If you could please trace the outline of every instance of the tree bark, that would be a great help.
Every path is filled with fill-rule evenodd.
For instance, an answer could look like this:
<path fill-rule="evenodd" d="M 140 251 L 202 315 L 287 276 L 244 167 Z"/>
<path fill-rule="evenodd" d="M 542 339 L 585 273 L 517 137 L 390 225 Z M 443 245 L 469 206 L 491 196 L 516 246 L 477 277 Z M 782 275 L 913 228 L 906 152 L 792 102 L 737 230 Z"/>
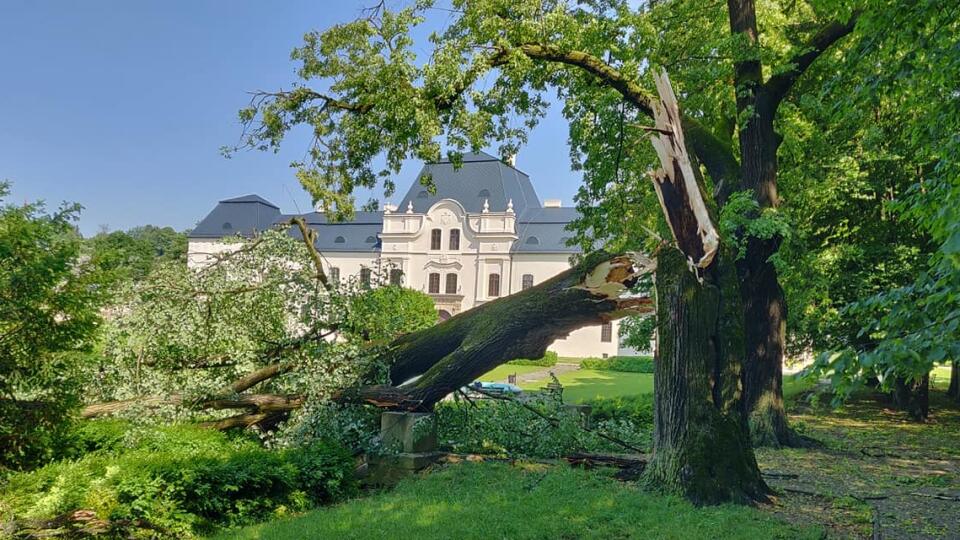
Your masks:
<path fill-rule="evenodd" d="M 682 254 L 669 247 L 660 251 L 656 280 L 658 329 L 658 343 L 654 377 L 654 453 L 641 478 L 651 488 L 682 495 L 698 504 L 716 504 L 729 501 L 743 503 L 767 500 L 770 491 L 761 477 L 739 402 L 739 384 L 743 339 L 742 315 L 734 270 L 730 264 L 721 260 L 705 275 L 702 283 L 687 268 Z"/>
<path fill-rule="evenodd" d="M 776 270 L 769 258 L 777 249 L 778 239 L 762 240 L 752 238 L 747 241 L 747 253 L 737 264 L 744 312 L 746 351 L 743 376 L 743 407 L 748 420 L 754 446 L 800 446 L 804 443 L 788 426 L 784 405 L 782 383 L 784 358 L 786 346 L 786 328 L 787 310 L 784 292 L 779 282 Z"/>
<path fill-rule="evenodd" d="M 928 419 L 929 413 L 929 373 L 918 380 L 908 380 L 904 378 L 897 378 L 894 382 L 893 397 L 894 401 L 898 408 L 905 412 L 913 420 L 919 422 L 924 422 Z"/>
<path fill-rule="evenodd" d="M 947 393 L 947 396 L 960 403 L 960 359 L 954 359 L 951 363 L 951 372 L 950 381 Z"/>

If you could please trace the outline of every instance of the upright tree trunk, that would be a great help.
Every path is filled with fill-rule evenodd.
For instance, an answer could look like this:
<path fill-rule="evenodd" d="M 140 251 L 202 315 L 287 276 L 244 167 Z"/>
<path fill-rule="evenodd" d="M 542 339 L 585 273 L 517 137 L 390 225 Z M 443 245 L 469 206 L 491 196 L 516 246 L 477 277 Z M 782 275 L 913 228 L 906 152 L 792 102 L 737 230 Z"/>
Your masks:
<path fill-rule="evenodd" d="M 929 373 L 918 380 L 908 380 L 904 378 L 897 378 L 894 383 L 893 398 L 897 407 L 907 413 L 910 418 L 915 421 L 922 422 L 927 420 L 929 413 Z"/>
<path fill-rule="evenodd" d="M 744 312 L 746 352 L 743 375 L 743 410 L 748 419 L 753 444 L 757 446 L 796 446 L 802 442 L 788 427 L 784 405 L 782 383 L 786 335 L 786 301 L 774 266 L 767 258 L 776 251 L 773 240 L 750 239 L 747 243 L 747 253 L 737 264 Z"/>
<path fill-rule="evenodd" d="M 741 503 L 765 500 L 770 492 L 761 477 L 739 402 L 739 390 L 743 336 L 742 315 L 734 270 L 723 258 L 715 263 L 700 282 L 679 251 L 666 247 L 660 250 L 656 280 L 658 328 L 658 343 L 654 377 L 654 448 L 652 458 L 645 470 L 643 479 L 650 487 L 685 496 L 697 504 L 714 504 L 731 501 Z"/>
<path fill-rule="evenodd" d="M 786 339 L 786 302 L 775 268 L 769 258 L 779 249 L 779 239 L 763 240 L 752 238 L 747 241 L 746 254 L 737 264 L 746 325 L 746 357 L 744 361 L 743 396 L 742 406 L 748 416 L 753 444 L 771 446 L 794 445 L 800 442 L 788 428 L 783 402 L 782 385 L 782 369 Z M 777 174 L 778 168 L 777 154 L 780 138 L 773 129 L 777 103 L 763 85 L 755 5 L 753 0 L 728 0 L 731 31 L 744 37 L 755 49 L 756 57 L 737 62 L 735 68 L 738 114 L 750 114 L 739 133 L 741 172 L 741 189 L 752 190 L 760 209 L 778 206 Z"/>
<path fill-rule="evenodd" d="M 954 359 L 951 363 L 951 373 L 949 387 L 947 392 L 947 396 L 960 403 L 960 359 Z"/>

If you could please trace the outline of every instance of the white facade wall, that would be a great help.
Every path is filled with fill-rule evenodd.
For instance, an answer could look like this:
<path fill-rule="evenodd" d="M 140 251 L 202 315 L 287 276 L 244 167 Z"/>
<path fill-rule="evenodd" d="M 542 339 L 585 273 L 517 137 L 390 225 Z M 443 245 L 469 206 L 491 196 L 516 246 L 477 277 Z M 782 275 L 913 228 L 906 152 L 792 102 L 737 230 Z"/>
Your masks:
<path fill-rule="evenodd" d="M 359 275 L 362 268 L 385 270 L 390 266 L 403 271 L 403 285 L 428 294 L 433 298 L 438 310 L 453 315 L 494 299 L 522 290 L 523 275 L 533 275 L 533 285 L 539 284 L 570 267 L 570 253 L 532 253 L 511 251 L 516 240 L 516 216 L 512 211 L 469 214 L 457 201 L 445 199 L 436 203 L 423 215 L 408 210 L 388 211 L 384 212 L 380 253 L 324 251 L 327 272 L 332 267 L 338 268 L 340 279 Z M 562 357 L 602 357 L 618 355 L 618 322 L 614 320 L 610 340 L 604 343 L 600 325 L 583 328 L 555 341 L 550 348 Z M 234 248 L 228 243 L 205 239 L 189 241 L 188 263 L 192 267 L 201 266 L 210 260 L 210 255 Z M 489 296 L 490 274 L 499 274 L 500 296 Z M 439 274 L 439 292 L 430 292 L 430 274 Z M 450 274 L 456 275 L 457 284 L 455 292 L 447 293 L 447 279 Z M 451 250 L 450 239 L 452 230 L 459 230 L 459 248 Z M 440 249 L 432 249 L 432 230 L 440 230 Z"/>
<path fill-rule="evenodd" d="M 188 252 L 187 259 L 188 267 L 193 268 L 198 268 L 213 262 L 215 260 L 214 256 L 224 253 L 233 251 L 241 245 L 236 242 L 226 242 L 214 239 L 188 239 Z"/>

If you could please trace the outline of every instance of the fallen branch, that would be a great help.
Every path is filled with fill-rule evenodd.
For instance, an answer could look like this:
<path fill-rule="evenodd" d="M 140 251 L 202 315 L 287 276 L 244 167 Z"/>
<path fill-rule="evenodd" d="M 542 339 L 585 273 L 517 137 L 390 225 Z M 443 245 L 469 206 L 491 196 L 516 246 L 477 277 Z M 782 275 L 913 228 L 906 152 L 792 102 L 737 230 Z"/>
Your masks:
<path fill-rule="evenodd" d="M 931 498 L 941 500 L 956 502 L 960 502 L 960 496 L 944 494 L 929 494 L 918 492 L 909 493 L 911 496 L 915 496 Z"/>
<path fill-rule="evenodd" d="M 645 467 L 648 461 L 646 457 L 641 455 L 615 454 L 575 453 L 564 457 L 570 464 L 590 467 L 597 466 L 601 466 L 614 467 L 622 469 L 629 468 L 641 468 Z"/>
<path fill-rule="evenodd" d="M 559 425 L 559 420 L 543 413 L 527 403 L 517 400 L 511 396 L 491 393 L 478 388 L 472 388 L 473 391 L 494 399 L 514 402 L 543 419 L 555 427 Z M 643 450 L 617 438 L 608 435 L 600 431 L 581 425 L 580 428 L 584 431 L 594 434 L 606 440 L 624 448 L 642 454 Z"/>

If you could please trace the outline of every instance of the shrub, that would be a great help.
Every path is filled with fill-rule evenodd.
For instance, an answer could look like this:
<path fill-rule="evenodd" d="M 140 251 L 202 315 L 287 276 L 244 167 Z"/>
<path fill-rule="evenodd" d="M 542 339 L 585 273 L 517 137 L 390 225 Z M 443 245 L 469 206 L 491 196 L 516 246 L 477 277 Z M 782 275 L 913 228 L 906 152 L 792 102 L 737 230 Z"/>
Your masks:
<path fill-rule="evenodd" d="M 558 360 L 558 356 L 556 352 L 552 351 L 547 351 L 543 357 L 538 359 L 517 359 L 509 361 L 508 364 L 515 365 L 550 367 L 555 366 Z"/>
<path fill-rule="evenodd" d="M 251 439 L 233 438 L 219 432 L 184 426 L 130 429 L 119 440 L 115 423 L 86 430 L 97 450 L 77 460 L 56 462 L 31 472 L 12 475 L 0 494 L 7 505 L 5 519 L 48 519 L 78 510 L 92 510 L 101 518 L 135 527 L 150 527 L 164 536 L 189 537 L 209 532 L 218 526 L 245 523 L 339 499 L 354 492 L 353 459 L 343 447 L 320 442 L 309 446 L 278 451 L 265 450 Z M 126 531 L 126 537 L 136 531 Z"/>
<path fill-rule="evenodd" d="M 653 393 L 605 398 L 595 398 L 584 403 L 592 407 L 592 418 L 598 422 L 619 420 L 631 422 L 638 426 L 652 429 L 653 421 Z"/>
<path fill-rule="evenodd" d="M 653 373 L 654 369 L 653 358 L 644 356 L 616 356 L 611 358 L 601 359 L 592 358 L 581 361 L 581 368 L 586 369 L 608 371 L 628 372 L 637 373 Z"/>

